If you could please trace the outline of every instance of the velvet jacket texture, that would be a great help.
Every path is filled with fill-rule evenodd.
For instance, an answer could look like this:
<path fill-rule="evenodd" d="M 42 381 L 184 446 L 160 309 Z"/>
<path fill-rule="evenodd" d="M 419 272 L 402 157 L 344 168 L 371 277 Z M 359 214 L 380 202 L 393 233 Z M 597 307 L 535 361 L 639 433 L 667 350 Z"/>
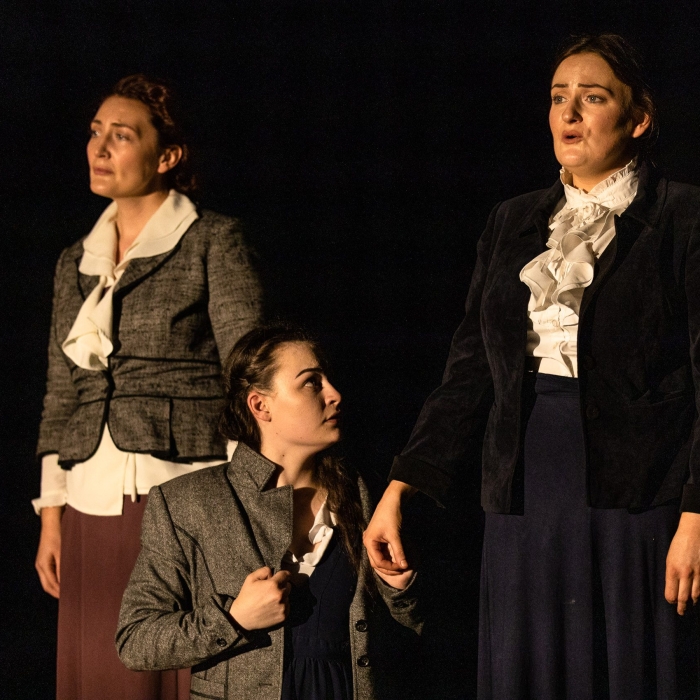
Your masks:
<path fill-rule="evenodd" d="M 234 626 L 227 612 L 249 573 L 266 565 L 277 571 L 292 540 L 293 487 L 265 488 L 277 467 L 272 463 L 240 442 L 230 463 L 200 470 L 151 489 L 142 525 L 142 548 L 123 599 L 116 639 L 117 650 L 123 662 L 132 670 L 154 670 L 194 666 L 191 683 L 191 698 L 279 700 L 282 685 L 286 626 L 246 633 Z M 402 633 L 414 636 L 421 628 L 415 578 L 403 592 L 376 581 L 377 592 L 370 594 L 366 584 L 372 574 L 365 554 L 350 611 L 350 633 L 354 698 L 360 700 L 395 697 L 399 686 L 393 680 L 395 664 L 391 659 Z M 372 514 L 363 481 L 358 482 L 365 519 Z"/>
<path fill-rule="evenodd" d="M 63 251 L 56 268 L 46 391 L 37 454 L 57 453 L 64 469 L 87 459 L 97 450 L 106 421 L 117 448 L 127 452 L 149 453 L 171 461 L 191 461 L 226 457 L 226 442 L 217 432 L 218 418 L 224 401 L 220 377 L 221 364 L 237 339 L 260 320 L 261 289 L 238 223 L 228 217 L 204 210 L 173 249 L 161 255 L 132 259 L 114 288 L 114 350 L 104 371 L 86 370 L 74 364 L 61 349 L 83 303 L 100 279 L 78 272 L 83 252 L 82 239 Z"/>
<path fill-rule="evenodd" d="M 700 512 L 700 272 L 700 188 L 669 181 L 643 163 L 635 201 L 615 221 L 616 235 L 596 264 L 593 282 L 583 293 L 578 336 L 580 402 L 586 449 L 589 503 L 592 507 L 642 509 L 681 498 L 681 510 Z M 494 208 L 480 241 L 463 320 L 454 336 L 441 386 L 427 398 L 405 450 L 396 458 L 389 477 L 410 483 L 440 502 L 444 502 L 456 471 L 467 467 L 467 447 L 478 426 L 481 411 L 489 411 L 482 453 L 482 505 L 487 512 L 514 513 L 522 512 L 523 475 L 522 450 L 526 424 L 534 401 L 534 373 L 528 372 L 525 354 L 529 289 L 518 277 L 522 267 L 545 249 L 549 217 L 564 191 L 559 181 L 552 187 L 505 201 Z"/>

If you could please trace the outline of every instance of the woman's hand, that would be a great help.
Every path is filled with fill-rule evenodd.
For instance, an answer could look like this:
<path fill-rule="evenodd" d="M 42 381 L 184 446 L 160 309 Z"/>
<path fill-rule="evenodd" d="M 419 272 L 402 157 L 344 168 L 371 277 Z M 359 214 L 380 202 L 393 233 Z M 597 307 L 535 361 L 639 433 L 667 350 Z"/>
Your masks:
<path fill-rule="evenodd" d="M 408 564 L 400 536 L 402 520 L 402 502 L 415 493 L 416 489 L 405 483 L 395 480 L 391 481 L 377 507 L 371 520 L 363 536 L 363 541 L 368 553 L 370 564 L 385 581 L 387 577 L 402 577 L 408 570 Z M 394 583 L 387 581 L 389 585 L 399 588 Z"/>
<path fill-rule="evenodd" d="M 247 576 L 238 596 L 232 604 L 229 613 L 236 623 L 246 630 L 266 629 L 283 623 L 289 612 L 289 595 L 291 588 L 289 581 L 290 573 L 283 569 L 273 575 L 270 567 L 262 567 Z"/>
<path fill-rule="evenodd" d="M 415 572 L 411 569 L 408 569 L 400 573 L 389 576 L 376 568 L 375 572 L 387 585 L 399 590 L 404 590 L 410 582 Z"/>
<path fill-rule="evenodd" d="M 55 598 L 59 598 L 60 590 L 61 533 L 61 520 L 64 508 L 63 506 L 41 508 L 41 532 L 39 545 L 35 562 L 35 567 L 39 575 L 43 589 Z"/>
<path fill-rule="evenodd" d="M 666 577 L 665 596 L 668 602 L 677 605 L 677 611 L 679 615 L 684 615 L 689 599 L 695 604 L 700 596 L 700 514 L 688 512 L 684 512 L 681 516 L 678 528 L 670 546 L 666 562 Z"/>

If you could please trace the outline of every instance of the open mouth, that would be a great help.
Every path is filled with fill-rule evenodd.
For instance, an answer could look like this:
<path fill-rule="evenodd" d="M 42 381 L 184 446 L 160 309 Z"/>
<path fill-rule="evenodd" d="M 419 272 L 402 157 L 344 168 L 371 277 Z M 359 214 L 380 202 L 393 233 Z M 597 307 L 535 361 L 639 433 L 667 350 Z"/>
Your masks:
<path fill-rule="evenodd" d="M 581 142 L 582 138 L 581 134 L 575 132 L 564 132 L 562 139 L 565 143 L 569 144 Z"/>

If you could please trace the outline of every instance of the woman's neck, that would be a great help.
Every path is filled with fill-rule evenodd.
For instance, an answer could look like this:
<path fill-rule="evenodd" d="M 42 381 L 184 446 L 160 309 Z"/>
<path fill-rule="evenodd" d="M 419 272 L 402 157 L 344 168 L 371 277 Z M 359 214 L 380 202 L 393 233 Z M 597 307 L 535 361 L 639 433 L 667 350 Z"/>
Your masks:
<path fill-rule="evenodd" d="M 314 475 L 315 453 L 309 454 L 307 450 L 301 451 L 267 444 L 263 437 L 260 453 L 279 467 L 273 479 L 276 487 L 289 485 L 296 489 L 307 488 L 316 489 L 317 485 Z"/>
<path fill-rule="evenodd" d="M 117 207 L 116 225 L 118 234 L 117 259 L 118 264 L 123 258 L 126 251 L 131 246 L 147 223 L 168 197 L 168 191 L 159 190 L 146 195 L 137 197 L 128 197 L 116 199 Z"/>

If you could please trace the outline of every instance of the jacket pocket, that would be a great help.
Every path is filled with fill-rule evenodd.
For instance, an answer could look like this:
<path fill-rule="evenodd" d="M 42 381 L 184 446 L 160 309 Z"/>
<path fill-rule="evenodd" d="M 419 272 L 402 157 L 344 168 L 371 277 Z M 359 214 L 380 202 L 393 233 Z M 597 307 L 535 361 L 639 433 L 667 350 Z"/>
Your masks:
<path fill-rule="evenodd" d="M 108 421 L 110 432 L 116 446 L 124 452 L 147 452 L 152 454 L 168 456 L 171 452 L 170 437 L 170 421 L 171 415 L 170 399 L 163 397 L 135 396 L 118 396 L 112 398 L 109 408 Z"/>
<path fill-rule="evenodd" d="M 191 678 L 190 693 L 190 698 L 195 699 L 202 698 L 216 700 L 224 700 L 225 694 L 225 684 L 214 681 L 208 680 L 196 674 L 192 674 Z"/>
<path fill-rule="evenodd" d="M 222 398 L 218 397 L 210 399 L 190 399 L 172 398 L 171 432 L 176 456 L 181 459 L 201 460 L 206 459 L 226 458 L 226 441 L 218 432 L 219 419 L 224 403 Z"/>

